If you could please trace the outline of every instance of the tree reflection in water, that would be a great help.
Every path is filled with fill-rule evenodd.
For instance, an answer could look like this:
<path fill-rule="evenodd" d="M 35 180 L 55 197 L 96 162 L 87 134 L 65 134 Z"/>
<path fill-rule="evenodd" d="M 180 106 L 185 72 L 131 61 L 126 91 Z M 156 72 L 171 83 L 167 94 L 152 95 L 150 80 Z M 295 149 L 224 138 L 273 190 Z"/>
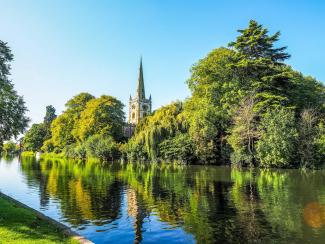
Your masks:
<path fill-rule="evenodd" d="M 118 163 L 104 166 L 92 163 L 82 163 L 66 160 L 48 160 L 37 162 L 31 158 L 22 158 L 21 168 L 28 180 L 29 185 L 38 186 L 40 195 L 40 204 L 44 209 L 48 206 L 50 198 L 60 202 L 61 211 L 67 221 L 80 229 L 87 225 L 103 226 L 119 220 L 125 213 L 132 222 L 135 244 L 150 236 L 150 229 L 146 228 L 146 221 L 157 221 L 168 224 L 169 228 L 161 229 L 161 233 L 174 228 L 181 228 L 187 233 L 193 235 L 197 242 L 202 243 L 222 242 L 227 243 L 260 242 L 303 242 L 307 240 L 316 242 L 325 238 L 325 196 L 325 179 L 323 171 L 313 172 L 305 172 L 297 170 L 242 170 L 226 167 L 180 166 L 165 164 L 143 164 L 139 163 L 127 164 Z M 124 197 L 126 201 L 126 207 L 124 211 L 122 205 Z"/>

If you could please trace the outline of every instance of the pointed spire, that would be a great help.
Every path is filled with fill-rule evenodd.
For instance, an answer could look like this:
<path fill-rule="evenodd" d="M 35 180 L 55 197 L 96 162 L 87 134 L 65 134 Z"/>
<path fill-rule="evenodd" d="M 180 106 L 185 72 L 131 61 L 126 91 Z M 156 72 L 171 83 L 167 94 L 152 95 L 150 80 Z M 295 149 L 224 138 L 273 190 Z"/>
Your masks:
<path fill-rule="evenodd" d="M 140 60 L 139 75 L 138 80 L 137 95 L 139 100 L 145 99 L 145 95 L 144 82 L 143 73 L 142 60 L 142 56 Z"/>

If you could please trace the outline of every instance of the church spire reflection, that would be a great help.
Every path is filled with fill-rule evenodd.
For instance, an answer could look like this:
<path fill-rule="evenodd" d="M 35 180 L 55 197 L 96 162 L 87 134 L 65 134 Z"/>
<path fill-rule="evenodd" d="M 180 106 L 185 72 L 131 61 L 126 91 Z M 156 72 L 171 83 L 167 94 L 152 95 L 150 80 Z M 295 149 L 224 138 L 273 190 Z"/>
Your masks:
<path fill-rule="evenodd" d="M 149 214 L 148 212 L 142 203 L 139 196 L 137 195 L 136 191 L 132 189 L 128 189 L 127 192 L 127 210 L 128 216 L 130 216 L 133 218 L 134 224 L 133 224 L 135 236 L 134 243 L 139 243 L 143 240 L 142 233 L 142 226 L 144 222 L 144 218 L 146 218 Z"/>

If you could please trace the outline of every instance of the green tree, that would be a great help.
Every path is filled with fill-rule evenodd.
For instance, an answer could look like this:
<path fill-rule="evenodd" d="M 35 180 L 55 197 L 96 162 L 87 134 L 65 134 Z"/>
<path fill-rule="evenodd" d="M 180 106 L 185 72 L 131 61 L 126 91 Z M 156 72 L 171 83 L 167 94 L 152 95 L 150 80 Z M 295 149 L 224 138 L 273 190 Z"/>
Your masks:
<path fill-rule="evenodd" d="M 321 120 L 318 125 L 318 129 L 319 133 L 315 143 L 316 144 L 317 166 L 319 165 L 323 166 L 325 163 L 325 125 L 324 120 Z"/>
<path fill-rule="evenodd" d="M 297 139 L 298 137 L 298 133 L 296 127 L 295 117 L 294 113 L 291 109 L 285 108 L 279 108 L 275 109 L 268 109 L 266 113 L 262 117 L 259 128 L 260 132 L 260 140 L 257 142 L 256 147 L 257 158 L 259 158 L 260 166 L 267 167 L 285 167 L 292 166 L 294 162 L 293 161 L 295 157 Z"/>
<path fill-rule="evenodd" d="M 315 79 L 309 76 L 305 76 L 301 73 L 291 70 L 292 79 L 291 80 L 292 88 L 288 90 L 288 96 L 291 103 L 296 109 L 296 113 L 300 113 L 306 108 L 313 108 L 317 110 L 321 114 L 325 114 L 325 88 L 323 84 Z"/>
<path fill-rule="evenodd" d="M 6 43 L 0 40 L 0 151 L 5 140 L 8 140 L 19 135 L 21 133 L 23 133 L 29 121 L 25 114 L 27 110 L 23 98 L 17 94 L 12 83 L 8 78 L 10 74 L 10 63 L 13 59 L 13 55 L 10 49 Z"/>
<path fill-rule="evenodd" d="M 319 137 L 320 131 L 318 126 L 319 118 L 315 109 L 306 109 L 301 112 L 300 118 L 298 124 L 299 139 L 297 154 L 298 152 L 298 157 L 300 162 L 300 166 L 305 168 L 307 167 L 311 167 L 317 164 L 318 159 L 317 158 L 317 148 L 316 144 Z"/>
<path fill-rule="evenodd" d="M 63 150 L 63 148 L 67 146 L 76 142 L 76 138 L 74 135 L 74 131 L 76 128 L 76 124 L 80 117 L 81 112 L 83 111 L 87 103 L 95 97 L 88 93 L 80 93 L 72 98 L 65 104 L 66 110 L 62 114 L 52 121 L 51 126 L 51 133 L 52 137 L 46 141 L 43 149 L 46 151 L 55 149 L 58 152 Z"/>
<path fill-rule="evenodd" d="M 46 141 L 46 144 L 51 144 L 55 148 L 57 152 L 62 150 L 65 146 L 69 145 L 75 142 L 75 140 L 72 134 L 72 129 L 73 131 L 75 121 L 74 120 L 71 113 L 65 112 L 59 116 L 52 122 L 51 127 L 51 131 L 52 137 Z"/>
<path fill-rule="evenodd" d="M 254 110 L 255 102 L 252 97 L 247 97 L 249 98 L 244 99 L 236 114 L 234 115 L 233 120 L 233 126 L 230 131 L 230 135 L 228 141 L 231 146 L 233 150 L 231 157 L 233 163 L 240 165 L 248 165 L 253 166 L 255 162 L 256 152 L 255 144 L 259 137 L 259 133 L 257 128 L 258 124 L 257 121 L 258 115 L 256 111 Z"/>
<path fill-rule="evenodd" d="M 18 148 L 16 144 L 16 143 L 13 142 L 13 141 L 10 141 L 6 142 L 3 146 L 3 153 L 6 155 L 12 155 L 18 152 L 19 149 Z"/>
<path fill-rule="evenodd" d="M 270 106 L 276 106 L 289 104 L 287 93 L 291 86 L 290 78 L 291 78 L 290 70 L 283 62 L 291 56 L 285 52 L 286 47 L 275 47 L 276 42 L 279 40 L 280 32 L 270 35 L 267 29 L 252 19 L 249 24 L 248 28 L 241 30 L 237 30 L 240 34 L 234 42 L 229 43 L 229 47 L 234 49 L 236 52 L 237 62 L 232 65 L 236 74 L 245 87 L 254 93 L 257 97 L 256 106 L 262 110 Z"/>
<path fill-rule="evenodd" d="M 31 128 L 29 129 L 25 135 L 23 140 L 23 144 L 24 150 L 29 151 L 40 151 L 47 134 L 47 130 L 44 124 L 42 123 L 38 124 L 33 124 Z"/>
<path fill-rule="evenodd" d="M 56 112 L 55 108 L 51 105 L 47 105 L 49 106 L 46 106 L 46 112 L 45 116 L 43 120 L 44 127 L 46 130 L 46 135 L 42 143 L 43 145 L 44 140 L 47 140 L 51 138 L 51 127 L 50 127 L 53 121 L 57 116 L 55 113 Z"/>
<path fill-rule="evenodd" d="M 56 112 L 55 108 L 51 105 L 47 106 L 46 107 L 46 112 L 43 122 L 46 127 L 50 127 L 50 126 L 53 121 L 57 116 L 55 113 Z"/>
<path fill-rule="evenodd" d="M 280 32 L 276 32 L 276 33 L 272 35 L 268 35 L 268 30 L 261 25 L 255 20 L 250 20 L 248 28 L 237 31 L 241 34 L 237 38 L 235 42 L 230 42 L 229 46 L 234 48 L 242 55 L 247 59 L 256 61 L 260 59 L 268 60 L 277 64 L 280 64 L 291 56 L 285 52 L 286 47 L 275 48 L 274 43 L 279 40 Z"/>
<path fill-rule="evenodd" d="M 185 104 L 184 114 L 189 127 L 189 132 L 193 142 L 196 156 L 204 163 L 219 162 L 225 163 L 229 155 L 229 150 L 225 140 L 227 127 L 234 109 L 241 99 L 245 95 L 245 91 L 241 89 L 240 84 L 235 77 L 231 66 L 235 61 L 235 52 L 226 48 L 219 48 L 214 50 L 192 67 L 191 72 L 191 77 L 187 82 L 192 92 L 192 97 L 187 100 Z"/>
<path fill-rule="evenodd" d="M 186 125 L 184 124 L 183 105 L 181 102 L 175 102 L 157 110 L 152 114 L 143 119 L 137 126 L 135 133 L 129 141 L 127 150 L 129 158 L 147 159 L 154 160 L 160 157 L 159 144 L 165 140 L 171 138 L 175 136 L 177 132 L 186 132 Z"/>
<path fill-rule="evenodd" d="M 69 112 L 73 112 L 73 114 L 80 115 L 80 114 L 84 109 L 87 103 L 91 100 L 95 98 L 94 96 L 88 93 L 84 92 L 81 93 L 75 96 L 69 100 L 68 101 L 65 105 L 67 109 L 66 111 Z"/>
<path fill-rule="evenodd" d="M 123 110 L 124 105 L 117 99 L 111 96 L 104 95 L 100 97 L 89 101 L 84 109 L 80 114 L 80 118 L 78 119 L 76 124 L 74 133 L 77 138 L 81 141 L 85 141 L 89 137 L 93 135 L 97 135 L 112 136 L 115 140 L 120 141 L 123 137 L 123 129 L 125 116 Z"/>
<path fill-rule="evenodd" d="M 118 158 L 119 156 L 119 150 L 118 145 L 111 136 L 96 135 L 92 135 L 94 136 L 89 137 L 86 142 L 85 144 L 88 157 L 91 157 L 98 158 L 104 161 L 113 160 Z"/>
<path fill-rule="evenodd" d="M 182 162 L 190 163 L 194 161 L 195 157 L 194 149 L 193 148 L 193 144 L 190 137 L 188 133 L 178 133 L 173 137 L 169 138 L 163 141 L 159 144 L 160 157 L 165 160 L 172 161 L 176 160 Z"/>

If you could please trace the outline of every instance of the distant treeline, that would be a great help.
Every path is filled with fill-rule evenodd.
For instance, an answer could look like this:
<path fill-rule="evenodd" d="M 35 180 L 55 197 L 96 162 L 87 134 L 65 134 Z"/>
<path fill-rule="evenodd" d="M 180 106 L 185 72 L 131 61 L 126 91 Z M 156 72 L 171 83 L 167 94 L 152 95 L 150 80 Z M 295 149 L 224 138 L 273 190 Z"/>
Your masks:
<path fill-rule="evenodd" d="M 277 47 L 275 43 L 279 40 L 280 32 L 270 35 L 266 28 L 252 20 L 247 28 L 239 31 L 239 36 L 226 47 L 221 47 L 213 50 L 204 58 L 198 61 L 191 69 L 191 76 L 187 82 L 192 94 L 187 100 L 172 103 L 157 110 L 145 118 L 137 125 L 134 135 L 128 141 L 123 135 L 123 127 L 125 119 L 122 103 L 114 97 L 108 96 L 94 97 L 87 93 L 81 93 L 67 102 L 66 109 L 60 116 L 56 117 L 54 108 L 49 106 L 43 124 L 34 124 L 26 134 L 23 142 L 25 150 L 50 152 L 80 159 L 92 157 L 108 160 L 113 160 L 121 157 L 132 160 L 160 161 L 160 160 L 207 164 L 231 164 L 241 166 L 280 167 L 322 167 L 325 162 L 325 86 L 315 79 L 294 70 L 284 62 L 291 56 L 286 51 L 286 47 Z"/>

